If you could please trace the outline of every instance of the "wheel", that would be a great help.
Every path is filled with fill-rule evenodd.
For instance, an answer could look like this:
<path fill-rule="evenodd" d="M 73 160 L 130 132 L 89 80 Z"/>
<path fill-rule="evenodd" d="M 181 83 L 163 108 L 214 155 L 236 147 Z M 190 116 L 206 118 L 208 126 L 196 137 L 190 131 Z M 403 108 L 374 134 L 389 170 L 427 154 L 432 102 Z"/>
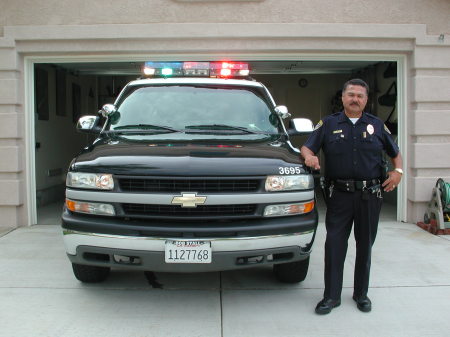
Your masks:
<path fill-rule="evenodd" d="M 425 224 L 429 224 L 430 222 L 430 218 L 427 212 L 426 214 L 425 212 L 424 217 L 424 222 Z"/>
<path fill-rule="evenodd" d="M 302 281 L 306 278 L 308 270 L 309 264 L 309 255 L 306 259 L 299 261 L 273 265 L 273 271 L 277 279 L 282 282 L 289 283 L 297 283 Z"/>
<path fill-rule="evenodd" d="M 110 267 L 103 267 L 84 265 L 72 263 L 73 272 L 76 278 L 80 281 L 86 283 L 96 283 L 103 282 L 108 276 L 110 272 Z"/>

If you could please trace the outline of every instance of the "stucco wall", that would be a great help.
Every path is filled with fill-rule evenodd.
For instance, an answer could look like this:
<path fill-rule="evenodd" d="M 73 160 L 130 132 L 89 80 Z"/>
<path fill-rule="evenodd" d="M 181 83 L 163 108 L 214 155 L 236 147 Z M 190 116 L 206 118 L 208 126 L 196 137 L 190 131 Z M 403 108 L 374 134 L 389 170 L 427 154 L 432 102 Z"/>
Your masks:
<path fill-rule="evenodd" d="M 369 23 L 384 24 L 388 23 L 405 24 L 413 23 L 426 24 L 428 33 L 433 34 L 450 33 L 450 23 L 448 19 L 450 11 L 450 0 L 360 0 L 356 2 L 352 0 L 245 0 L 138 0 L 124 0 L 113 2 L 106 0 L 89 1 L 85 0 L 48 0 L 44 1 L 22 0 L 1 0 L 0 26 L 25 25 L 72 25 L 103 24 L 188 23 L 198 22 L 221 23 L 327 23 Z"/>
<path fill-rule="evenodd" d="M 417 45 L 414 51 L 411 67 L 411 113 L 410 126 L 411 134 L 410 138 L 411 156 L 410 165 L 412 174 L 408 180 L 409 189 L 408 198 L 416 203 L 411 215 L 411 219 L 423 219 L 423 209 L 431 196 L 431 190 L 439 176 L 450 183 L 450 49 L 448 44 L 439 44 L 437 45 Z"/>
<path fill-rule="evenodd" d="M 33 89 L 24 76 L 29 76 L 29 65 L 48 56 L 52 60 L 62 57 L 87 60 L 123 60 L 153 58 L 168 59 L 182 56 L 191 59 L 216 59 L 226 55 L 234 58 L 259 60 L 319 58 L 366 58 L 377 57 L 381 60 L 391 57 L 402 59 L 403 92 L 399 106 L 405 115 L 403 129 L 405 144 L 407 178 L 404 182 L 408 221 L 414 222 L 421 219 L 433 185 L 439 176 L 450 181 L 450 119 L 450 42 L 448 17 L 450 2 L 445 0 L 358 1 L 289 1 L 285 0 L 245 1 L 218 1 L 134 0 L 123 0 L 113 10 L 106 1 L 47 1 L 42 5 L 35 1 L 3 0 L 1 4 L 0 21 L 3 36 L 0 40 L 0 165 L 0 226 L 17 226 L 29 223 L 31 205 L 28 196 L 36 191 L 30 191 L 28 154 L 35 150 L 29 144 L 31 125 L 29 96 Z"/>

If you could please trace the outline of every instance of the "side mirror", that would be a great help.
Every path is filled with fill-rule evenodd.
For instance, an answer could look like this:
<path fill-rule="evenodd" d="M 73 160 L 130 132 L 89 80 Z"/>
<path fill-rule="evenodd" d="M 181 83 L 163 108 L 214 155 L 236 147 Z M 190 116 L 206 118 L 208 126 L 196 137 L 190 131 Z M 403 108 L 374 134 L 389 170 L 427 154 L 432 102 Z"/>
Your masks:
<path fill-rule="evenodd" d="M 311 120 L 304 118 L 295 118 L 289 121 L 289 134 L 292 135 L 302 135 L 309 134 L 314 131 L 314 126 Z"/>
<path fill-rule="evenodd" d="M 100 120 L 100 116 L 84 116 L 79 118 L 78 122 L 76 127 L 77 131 L 87 133 L 100 133 L 101 129 L 98 125 Z"/>
<path fill-rule="evenodd" d="M 287 107 L 283 105 L 280 105 L 275 107 L 275 111 L 279 117 L 280 116 L 283 119 L 285 119 L 291 116 L 292 115 L 288 112 L 288 108 Z"/>
<path fill-rule="evenodd" d="M 109 117 L 111 115 L 115 112 L 116 112 L 116 107 L 112 104 L 105 104 L 100 111 L 99 109 L 99 114 L 101 114 L 105 117 Z"/>

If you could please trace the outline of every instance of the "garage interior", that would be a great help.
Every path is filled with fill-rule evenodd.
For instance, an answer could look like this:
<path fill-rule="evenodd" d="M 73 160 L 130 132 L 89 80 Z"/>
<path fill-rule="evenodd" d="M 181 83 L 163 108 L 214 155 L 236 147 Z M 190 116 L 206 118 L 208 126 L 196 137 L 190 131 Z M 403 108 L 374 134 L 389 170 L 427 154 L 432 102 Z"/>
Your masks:
<path fill-rule="evenodd" d="M 140 77 L 143 62 L 93 62 L 89 63 L 37 63 L 34 67 L 35 109 L 35 160 L 37 224 L 48 225 L 59 225 L 64 198 L 65 180 L 66 172 L 72 158 L 85 146 L 94 140 L 91 136 L 77 133 L 75 127 L 78 118 L 83 115 L 95 115 L 104 103 L 113 103 L 122 88 L 130 81 Z M 352 78 L 363 78 L 369 85 L 371 90 L 366 111 L 378 116 L 389 125 L 395 138 L 397 117 L 396 102 L 397 66 L 395 62 L 363 61 L 247 61 L 251 70 L 251 77 L 265 84 L 278 105 L 286 105 L 293 117 L 306 117 L 316 123 L 323 117 L 342 108 L 340 99 L 342 84 Z M 395 220 L 397 211 L 397 191 L 385 195 L 380 220 Z M 319 188 L 317 187 L 318 202 L 320 221 L 324 221 L 324 206 Z M 292 144 L 298 147 L 302 145 L 307 137 L 291 138 Z"/>

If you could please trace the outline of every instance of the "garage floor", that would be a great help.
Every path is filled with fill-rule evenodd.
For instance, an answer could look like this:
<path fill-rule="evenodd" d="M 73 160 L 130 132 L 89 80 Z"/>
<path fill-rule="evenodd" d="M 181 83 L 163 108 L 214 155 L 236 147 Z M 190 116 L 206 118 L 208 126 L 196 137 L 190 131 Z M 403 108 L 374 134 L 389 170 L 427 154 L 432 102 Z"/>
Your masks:
<path fill-rule="evenodd" d="M 313 309 L 323 294 L 323 247 L 325 235 L 324 224 L 320 223 L 307 279 L 299 285 L 280 284 L 274 279 L 270 267 L 215 273 L 185 274 L 155 273 L 155 280 L 149 282 L 142 272 L 113 271 L 105 284 L 83 285 L 73 277 L 69 261 L 65 255 L 60 229 L 55 223 L 53 216 L 42 216 L 41 221 L 53 224 L 19 228 L 0 237 L 0 337 L 55 336 L 67 337 L 76 336 L 121 336 L 239 337 L 308 336 L 402 336 L 406 337 L 447 336 L 450 329 L 448 314 L 450 310 L 450 236 L 433 236 L 414 225 L 382 220 L 373 255 L 371 287 L 369 294 L 373 302 L 373 311 L 368 314 L 359 312 L 351 298 L 354 260 L 354 240 L 350 239 L 344 279 L 342 305 L 327 316 L 317 316 Z"/>
<path fill-rule="evenodd" d="M 63 209 L 64 203 L 64 201 L 62 201 L 43 206 L 38 208 L 37 213 L 37 219 L 38 225 L 61 225 L 61 214 Z"/>

